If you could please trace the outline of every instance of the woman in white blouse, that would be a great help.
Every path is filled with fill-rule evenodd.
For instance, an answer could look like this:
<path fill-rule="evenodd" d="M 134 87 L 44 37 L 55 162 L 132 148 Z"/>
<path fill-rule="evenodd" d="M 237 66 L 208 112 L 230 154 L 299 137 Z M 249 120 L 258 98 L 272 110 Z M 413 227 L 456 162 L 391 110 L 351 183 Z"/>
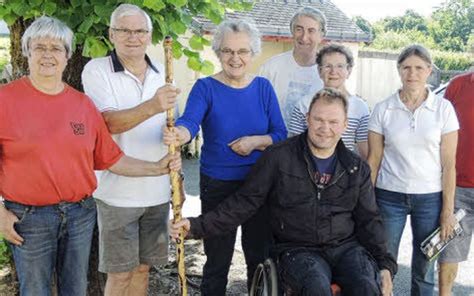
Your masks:
<path fill-rule="evenodd" d="M 441 234 L 444 239 L 451 233 L 454 224 L 455 157 L 459 125 L 455 112 L 450 102 L 440 97 L 436 97 L 426 86 L 427 80 L 432 71 L 432 62 L 429 52 L 421 45 L 411 45 L 404 49 L 398 57 L 397 65 L 402 84 L 401 88 L 392 95 L 375 106 L 369 124 L 369 154 L 368 161 L 372 171 L 372 180 L 375 186 L 376 197 L 386 228 L 389 251 L 397 258 L 400 240 L 408 215 L 410 215 L 413 239 L 411 295 L 433 296 L 434 284 L 434 262 L 429 262 L 420 251 L 420 244 L 432 231 L 441 225 Z"/>

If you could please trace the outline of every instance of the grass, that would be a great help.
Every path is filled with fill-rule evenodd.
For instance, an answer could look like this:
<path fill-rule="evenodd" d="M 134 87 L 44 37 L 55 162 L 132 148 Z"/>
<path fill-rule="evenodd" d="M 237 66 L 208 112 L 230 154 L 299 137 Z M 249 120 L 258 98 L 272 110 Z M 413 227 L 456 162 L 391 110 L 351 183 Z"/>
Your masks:
<path fill-rule="evenodd" d="M 9 37 L 4 36 L 0 36 L 0 72 L 2 71 L 5 65 L 9 63 L 10 59 L 10 53 L 9 55 L 10 46 L 10 42 Z"/>
<path fill-rule="evenodd" d="M 0 236 L 0 269 L 6 265 L 10 264 L 11 260 L 11 251 L 6 241 Z"/>

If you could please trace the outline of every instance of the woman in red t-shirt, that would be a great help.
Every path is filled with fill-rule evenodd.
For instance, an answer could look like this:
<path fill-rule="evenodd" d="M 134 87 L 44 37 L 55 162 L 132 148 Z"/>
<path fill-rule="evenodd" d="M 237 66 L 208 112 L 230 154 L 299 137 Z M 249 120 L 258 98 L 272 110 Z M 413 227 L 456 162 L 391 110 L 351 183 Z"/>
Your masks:
<path fill-rule="evenodd" d="M 112 139 L 101 116 L 87 96 L 62 82 L 63 72 L 72 53 L 73 32 L 61 21 L 48 17 L 41 17 L 32 23 L 22 36 L 22 51 L 28 61 L 29 75 L 4 86 L 0 89 L 0 194 L 5 200 L 0 206 L 0 235 L 9 241 L 19 279 L 21 295 L 49 295 L 51 291 L 51 282 L 53 271 L 57 274 L 57 295 L 86 295 L 88 262 L 93 230 L 96 223 L 96 209 L 92 194 L 97 184 L 94 171 L 108 169 L 117 174 L 132 176 L 161 175 L 169 173 L 169 169 L 178 170 L 181 166 L 179 155 L 165 157 L 157 162 L 147 162 L 125 156 Z"/>

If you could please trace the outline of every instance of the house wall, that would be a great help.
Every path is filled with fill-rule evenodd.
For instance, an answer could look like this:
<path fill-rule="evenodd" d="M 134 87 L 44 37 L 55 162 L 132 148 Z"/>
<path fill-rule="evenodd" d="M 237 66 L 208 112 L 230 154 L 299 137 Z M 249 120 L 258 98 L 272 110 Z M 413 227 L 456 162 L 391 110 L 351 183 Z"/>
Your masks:
<path fill-rule="evenodd" d="M 357 70 L 356 92 L 365 99 L 371 108 L 379 101 L 387 97 L 397 89 L 399 88 L 401 84 L 396 65 L 397 54 L 389 53 L 359 51 L 359 57 L 356 62 L 357 66 L 356 72 Z"/>

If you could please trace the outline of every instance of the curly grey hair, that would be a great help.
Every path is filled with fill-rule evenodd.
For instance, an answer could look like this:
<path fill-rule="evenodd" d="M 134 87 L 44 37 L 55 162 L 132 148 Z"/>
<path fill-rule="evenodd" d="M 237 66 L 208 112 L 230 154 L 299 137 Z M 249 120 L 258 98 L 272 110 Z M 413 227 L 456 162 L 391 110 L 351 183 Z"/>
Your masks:
<path fill-rule="evenodd" d="M 316 56 L 316 63 L 320 66 L 322 66 L 322 60 L 325 55 L 328 55 L 334 53 L 339 53 L 345 56 L 348 67 L 351 68 L 354 66 L 354 58 L 349 48 L 339 44 L 329 44 L 331 45 L 327 45 L 320 49 Z"/>
<path fill-rule="evenodd" d="M 253 56 L 261 52 L 261 36 L 259 31 L 256 27 L 251 21 L 245 20 L 226 20 L 221 23 L 217 28 L 212 41 L 212 48 L 218 57 L 219 56 L 222 43 L 224 38 L 227 33 L 241 33 L 239 32 L 245 33 L 249 36 L 250 40 L 250 48 Z"/>

